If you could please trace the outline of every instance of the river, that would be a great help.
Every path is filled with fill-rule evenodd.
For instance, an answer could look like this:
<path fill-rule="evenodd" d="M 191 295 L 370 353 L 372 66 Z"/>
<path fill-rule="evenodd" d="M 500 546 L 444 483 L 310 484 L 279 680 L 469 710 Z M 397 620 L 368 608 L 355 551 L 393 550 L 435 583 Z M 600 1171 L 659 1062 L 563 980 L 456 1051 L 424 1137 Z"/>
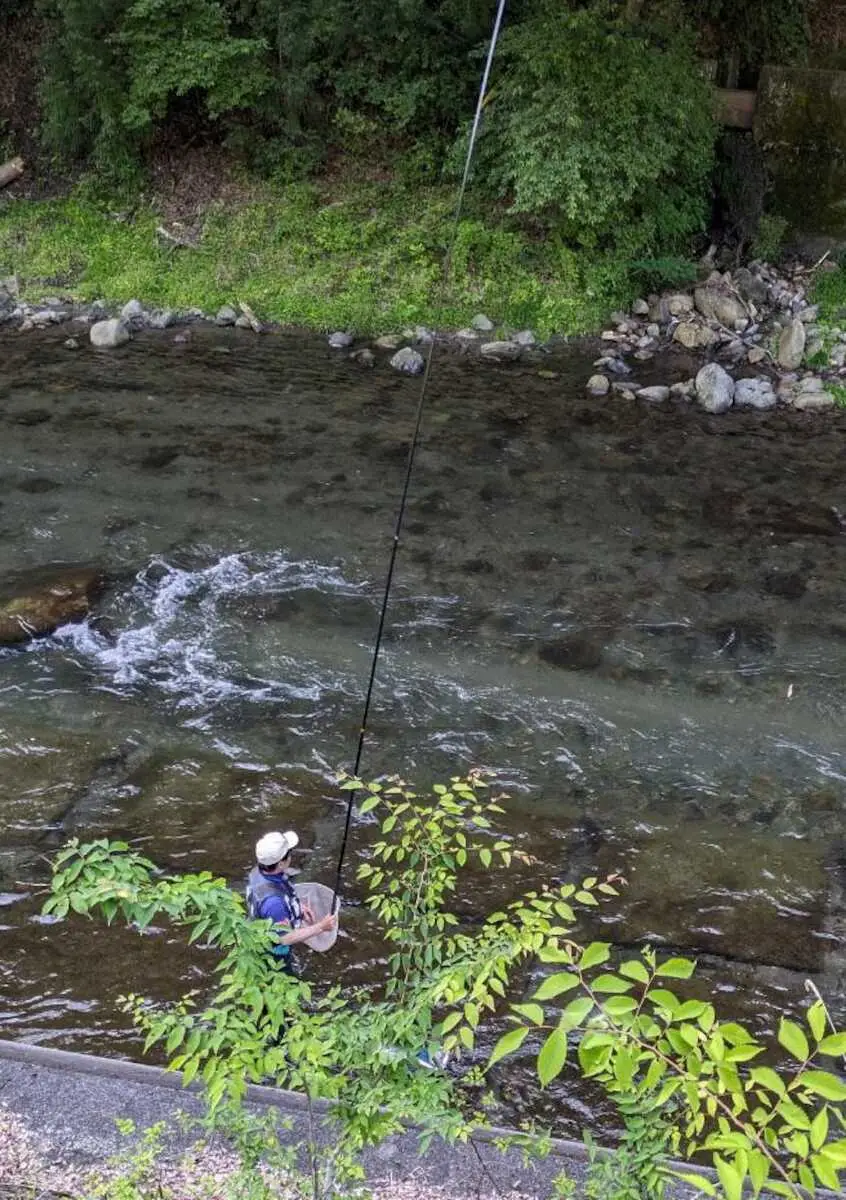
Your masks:
<path fill-rule="evenodd" d="M 843 607 L 846 413 L 706 414 L 683 402 L 655 406 L 583 395 L 596 347 L 584 343 L 500 366 L 448 349 L 437 350 L 363 772 L 398 771 L 422 786 L 478 763 L 494 770 L 510 798 L 506 830 L 535 866 L 471 880 L 460 902 L 469 915 L 542 880 L 621 870 L 630 882 L 620 901 L 605 906 L 590 931 L 625 946 L 646 942 L 699 956 L 701 988 L 763 1033 L 802 1001 L 810 977 L 844 1020 L 846 613 Z M 0 650 L 0 1036 L 110 1054 L 140 1054 L 116 998 L 131 989 L 167 999 L 204 980 L 209 958 L 165 934 L 139 936 L 78 919 L 51 925 L 38 916 L 50 853 L 68 836 L 127 836 L 168 869 L 208 869 L 239 882 L 258 834 L 273 826 L 300 830 L 308 873 L 331 883 L 344 810 L 331 773 L 351 762 L 419 384 L 380 364 L 369 372 L 310 335 L 194 329 L 187 343 L 149 332 L 115 355 L 64 348 L 66 330 L 0 338 L 0 517 L 4 574 L 53 563 L 94 563 L 110 581 L 95 618 L 19 649 Z M 571 1080 L 539 1099 L 526 1062 L 498 1080 L 506 1117 L 528 1106 L 570 1134 L 601 1111 Z M 381 962 L 362 911 L 350 907 L 336 955 L 310 961 L 316 977 L 371 978 Z M 664 382 L 690 375 L 690 362 L 670 355 L 654 367 Z M 355 902 L 354 864 L 366 851 L 366 837 L 355 825 L 346 888 Z"/>

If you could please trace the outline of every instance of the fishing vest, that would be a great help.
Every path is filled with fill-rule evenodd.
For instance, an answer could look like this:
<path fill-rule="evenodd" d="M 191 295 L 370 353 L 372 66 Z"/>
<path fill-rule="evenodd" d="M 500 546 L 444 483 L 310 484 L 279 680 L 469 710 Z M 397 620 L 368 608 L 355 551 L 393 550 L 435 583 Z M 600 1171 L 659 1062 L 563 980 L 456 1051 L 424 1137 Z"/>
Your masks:
<path fill-rule="evenodd" d="M 290 911 L 292 928 L 296 928 L 302 923 L 303 917 L 301 904 L 293 886 L 285 876 L 277 876 L 272 879 L 264 875 L 256 865 L 251 871 L 247 880 L 246 899 L 248 916 L 252 919 L 261 919 L 261 906 L 266 899 L 275 896 L 282 898 L 286 903 Z M 291 946 L 276 945 L 273 949 L 274 957 L 287 957 L 291 952 Z"/>

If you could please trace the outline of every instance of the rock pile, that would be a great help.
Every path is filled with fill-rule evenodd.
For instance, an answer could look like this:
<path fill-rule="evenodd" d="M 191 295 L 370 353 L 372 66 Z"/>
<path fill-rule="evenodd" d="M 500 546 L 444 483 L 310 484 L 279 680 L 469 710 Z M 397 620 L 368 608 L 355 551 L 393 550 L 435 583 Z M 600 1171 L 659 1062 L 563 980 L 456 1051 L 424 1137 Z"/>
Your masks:
<path fill-rule="evenodd" d="M 673 292 L 636 301 L 630 313 L 612 313 L 613 326 L 600 335 L 606 351 L 594 364 L 598 371 L 586 383 L 588 394 L 599 397 L 612 393 L 656 403 L 672 396 L 694 398 L 708 413 L 724 413 L 731 408 L 769 410 L 781 403 L 802 410 L 830 408 L 838 401 L 831 389 L 846 373 L 846 329 L 823 329 L 818 323 L 819 307 L 809 304 L 810 271 L 799 268 L 790 277 L 765 264 L 755 263 L 728 273 L 714 272 L 691 293 Z M 643 387 L 632 379 L 633 362 L 647 364 L 669 343 L 707 355 L 710 360 L 694 378 L 676 385 Z M 802 368 L 811 359 L 817 369 Z"/>

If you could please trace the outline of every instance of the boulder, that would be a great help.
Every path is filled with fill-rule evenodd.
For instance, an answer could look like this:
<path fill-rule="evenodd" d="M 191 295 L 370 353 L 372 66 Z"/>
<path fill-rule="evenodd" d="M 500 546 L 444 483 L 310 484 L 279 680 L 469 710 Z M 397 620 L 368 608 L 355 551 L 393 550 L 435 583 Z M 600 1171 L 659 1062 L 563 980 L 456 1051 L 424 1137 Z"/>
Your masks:
<path fill-rule="evenodd" d="M 802 411 L 818 411 L 832 408 L 835 404 L 835 399 L 830 393 L 823 390 L 816 390 L 810 391 L 802 390 L 795 397 L 792 402 L 795 409 Z"/>
<path fill-rule="evenodd" d="M 422 355 L 416 350 L 410 347 L 404 347 L 392 356 L 389 364 L 396 370 L 409 375 L 417 375 L 423 372 L 425 365 L 425 361 Z"/>
<path fill-rule="evenodd" d="M 587 390 L 589 394 L 599 397 L 607 395 L 610 389 L 610 382 L 606 375 L 600 374 L 595 374 L 588 379 Z"/>
<path fill-rule="evenodd" d="M 708 363 L 697 373 L 695 385 L 697 400 L 706 411 L 715 414 L 725 413 L 732 405 L 734 397 L 735 385 L 734 381 L 725 369 L 716 363 Z"/>
<path fill-rule="evenodd" d="M 676 328 L 673 335 L 674 341 L 689 349 L 707 349 L 717 341 L 717 335 L 709 327 L 697 325 L 693 322 L 682 322 Z"/>
<path fill-rule="evenodd" d="M 734 403 L 735 407 L 750 407 L 760 410 L 767 410 L 776 406 L 777 400 L 771 381 L 765 377 L 739 379 L 735 384 Z"/>
<path fill-rule="evenodd" d="M 92 602 L 102 590 L 104 583 L 102 572 L 95 568 L 83 567 L 52 568 L 30 571 L 16 577 L 0 587 L 0 645 L 19 644 L 51 633 L 64 624 L 81 621 L 89 614 Z"/>
<path fill-rule="evenodd" d="M 95 322 L 91 327 L 89 335 L 91 343 L 96 349 L 114 349 L 128 342 L 131 336 L 128 328 L 121 318 L 113 318 L 108 320 Z"/>
<path fill-rule="evenodd" d="M 150 328 L 155 329 L 166 329 L 171 327 L 177 320 L 177 315 L 172 309 L 163 309 L 161 310 L 154 310 L 147 315 L 147 323 Z"/>
<path fill-rule="evenodd" d="M 520 357 L 521 351 L 521 346 L 512 341 L 496 341 L 484 344 L 479 348 L 482 356 L 499 361 L 513 361 Z"/>
<path fill-rule="evenodd" d="M 222 327 L 234 326 L 238 318 L 238 315 L 235 309 L 229 305 L 224 305 L 218 311 L 215 317 L 215 324 Z"/>
<path fill-rule="evenodd" d="M 777 359 L 779 366 L 786 370 L 796 370 L 801 364 L 804 355 L 806 343 L 806 330 L 804 325 L 797 317 L 781 333 L 778 345 Z"/>
<path fill-rule="evenodd" d="M 642 298 L 635 301 L 632 307 L 632 312 L 635 316 L 644 317 L 649 315 L 649 304 Z"/>
<path fill-rule="evenodd" d="M 717 286 L 707 285 L 696 289 L 694 294 L 696 309 L 708 320 L 713 320 L 730 329 L 745 328 L 749 321 L 749 313 L 741 300 L 727 291 Z"/>
<path fill-rule="evenodd" d="M 666 305 L 670 315 L 678 317 L 691 313 L 694 309 L 694 302 L 690 295 L 683 293 L 678 293 L 666 297 Z"/>
<path fill-rule="evenodd" d="M 354 339 L 352 335 L 347 332 L 341 331 L 337 331 L 329 335 L 328 340 L 328 345 L 334 349 L 345 349 L 352 345 Z"/>
<path fill-rule="evenodd" d="M 132 328 L 139 329 L 143 327 L 145 316 L 144 309 L 141 303 L 136 299 L 132 299 L 125 304 L 121 310 L 120 316 L 123 322 Z"/>
<path fill-rule="evenodd" d="M 650 386 L 639 389 L 636 393 L 637 398 L 646 401 L 656 403 L 660 403 L 669 399 L 670 395 L 670 390 L 669 386 Z"/>
<path fill-rule="evenodd" d="M 767 303 L 769 290 L 768 285 L 761 277 L 754 274 L 747 268 L 743 267 L 734 272 L 733 281 L 735 287 L 740 295 L 745 301 L 754 303 L 757 307 Z"/>
<path fill-rule="evenodd" d="M 471 322 L 472 328 L 479 332 L 488 333 L 494 331 L 494 323 L 484 314 L 481 313 L 474 316 Z"/>
<path fill-rule="evenodd" d="M 517 332 L 512 335 L 510 340 L 522 347 L 533 347 L 536 343 L 536 338 L 532 330 L 525 329 Z"/>

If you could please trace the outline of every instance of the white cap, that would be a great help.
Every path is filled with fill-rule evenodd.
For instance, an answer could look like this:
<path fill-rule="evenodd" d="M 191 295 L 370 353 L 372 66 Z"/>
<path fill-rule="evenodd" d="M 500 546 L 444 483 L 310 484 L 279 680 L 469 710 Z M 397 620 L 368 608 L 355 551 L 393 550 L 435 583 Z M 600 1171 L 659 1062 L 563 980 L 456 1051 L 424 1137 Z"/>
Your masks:
<path fill-rule="evenodd" d="M 273 831 L 260 838 L 256 844 L 255 853 L 257 862 L 263 866 L 272 866 L 286 857 L 299 844 L 299 837 L 294 831 L 288 831 L 284 833 Z"/>

